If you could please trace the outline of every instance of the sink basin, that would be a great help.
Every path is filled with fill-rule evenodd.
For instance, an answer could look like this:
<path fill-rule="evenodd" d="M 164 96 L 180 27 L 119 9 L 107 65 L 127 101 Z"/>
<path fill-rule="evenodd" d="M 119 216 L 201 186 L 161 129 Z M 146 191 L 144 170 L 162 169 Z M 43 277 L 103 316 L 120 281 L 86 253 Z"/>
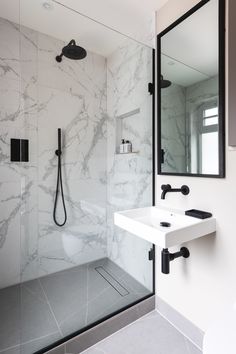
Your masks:
<path fill-rule="evenodd" d="M 174 210 L 159 207 L 155 206 L 156 207 L 149 207 L 129 210 L 114 213 L 114 221 L 115 225 L 133 234 L 158 246 L 162 248 L 167 248 L 181 244 L 206 235 L 216 231 L 216 221 L 213 217 L 206 219 L 198 219 L 184 214 L 184 211 Z"/>

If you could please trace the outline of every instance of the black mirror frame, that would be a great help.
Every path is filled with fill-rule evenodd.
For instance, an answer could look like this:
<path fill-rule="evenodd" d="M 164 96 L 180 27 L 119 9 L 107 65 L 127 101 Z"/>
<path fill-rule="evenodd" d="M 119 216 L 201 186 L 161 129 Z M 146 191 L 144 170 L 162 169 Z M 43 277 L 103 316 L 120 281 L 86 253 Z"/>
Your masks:
<path fill-rule="evenodd" d="M 162 152 L 161 151 L 161 91 L 160 87 L 161 63 L 161 39 L 163 35 L 164 35 L 193 14 L 211 0 L 202 0 L 195 6 L 187 12 L 163 31 L 157 36 L 157 144 L 157 171 L 158 175 L 183 176 L 195 177 L 216 178 L 225 178 L 225 0 L 218 0 L 219 14 L 219 26 L 218 30 L 219 48 L 219 174 L 213 174 L 182 173 L 178 173 L 162 172 L 161 169 Z"/>

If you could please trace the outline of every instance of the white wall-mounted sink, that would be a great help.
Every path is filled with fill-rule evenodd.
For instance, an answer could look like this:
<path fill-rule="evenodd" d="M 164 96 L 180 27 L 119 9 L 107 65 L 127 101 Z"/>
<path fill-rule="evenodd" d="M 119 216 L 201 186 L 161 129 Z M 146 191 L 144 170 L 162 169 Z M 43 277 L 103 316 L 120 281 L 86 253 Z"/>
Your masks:
<path fill-rule="evenodd" d="M 181 244 L 206 235 L 216 231 L 216 221 L 213 217 L 206 219 L 200 219 L 185 215 L 183 211 L 177 211 L 156 206 L 154 207 L 149 207 L 129 210 L 114 213 L 114 224 L 125 230 L 162 248 L 167 248 Z M 169 223 L 169 227 L 160 226 L 162 222 Z"/>

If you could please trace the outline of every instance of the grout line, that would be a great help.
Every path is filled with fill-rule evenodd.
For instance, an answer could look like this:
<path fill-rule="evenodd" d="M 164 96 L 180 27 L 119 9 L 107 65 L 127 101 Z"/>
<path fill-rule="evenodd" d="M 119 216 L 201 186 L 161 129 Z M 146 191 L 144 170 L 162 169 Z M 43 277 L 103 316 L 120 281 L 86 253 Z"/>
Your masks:
<path fill-rule="evenodd" d="M 44 289 L 42 284 L 41 283 L 40 279 L 38 280 L 41 288 L 44 294 L 48 305 L 52 315 L 58 328 L 59 332 L 63 339 L 64 336 L 62 332 L 58 322 L 52 308 L 46 293 Z"/>
<path fill-rule="evenodd" d="M 169 323 L 180 333 L 188 340 L 198 349 L 201 351 L 202 351 L 202 347 L 201 349 L 197 344 L 182 331 L 173 323 L 159 311 L 158 310 L 157 308 L 156 310 L 160 315 L 162 317 Z"/>
<path fill-rule="evenodd" d="M 53 335 L 53 334 L 57 334 L 59 332 L 53 332 L 49 334 L 44 336 L 35 338 L 31 340 L 24 342 L 21 343 L 14 346 L 8 347 L 0 350 L 0 353 L 5 352 L 7 350 L 8 350 L 20 347 L 23 345 L 28 344 L 41 339 L 46 338 Z"/>
<path fill-rule="evenodd" d="M 37 296 L 37 293 L 33 291 L 27 286 L 26 286 L 24 282 L 23 284 L 22 282 L 21 287 L 26 289 L 31 295 L 37 298 L 40 302 L 45 303 L 45 299 L 43 299 L 40 295 L 39 293 Z M 31 280 L 34 281 L 38 281 L 36 280 Z"/>

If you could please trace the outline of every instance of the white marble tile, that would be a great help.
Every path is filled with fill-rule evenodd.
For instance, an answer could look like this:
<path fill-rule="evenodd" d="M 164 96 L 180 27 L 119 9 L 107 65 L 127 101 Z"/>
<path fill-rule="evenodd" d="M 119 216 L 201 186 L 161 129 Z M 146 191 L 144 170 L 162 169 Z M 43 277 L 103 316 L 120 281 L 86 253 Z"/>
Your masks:
<path fill-rule="evenodd" d="M 20 238 L 20 228 L 21 194 L 21 187 L 19 182 L 9 182 L 5 181 L 0 183 L 0 253 L 0 288 L 3 288 L 19 282 L 20 280 L 21 255 L 20 250 L 21 241 Z"/>
<path fill-rule="evenodd" d="M 169 88 L 162 90 L 162 149 L 164 149 L 165 153 L 164 157 L 165 161 L 161 168 L 165 172 L 176 172 L 180 173 L 187 172 L 187 168 L 193 172 L 197 173 L 197 167 L 193 166 L 194 164 L 196 147 L 196 143 L 194 143 L 196 135 L 199 134 L 199 108 L 204 103 L 206 103 L 215 99 L 217 102 L 218 88 L 218 77 L 214 77 L 188 87 L 182 87 L 173 83 Z"/>
<path fill-rule="evenodd" d="M 162 172 L 178 172 L 180 173 L 186 171 L 186 123 L 185 119 L 186 89 L 173 83 L 170 87 L 162 90 L 162 148 L 165 152 L 164 159 L 164 164 L 162 164 Z"/>
<path fill-rule="evenodd" d="M 88 95 L 92 99 L 97 99 L 102 94 L 106 84 L 104 80 L 104 74 L 106 70 L 106 63 L 105 58 L 102 57 L 93 53 L 88 52 L 86 59 L 75 61 L 64 58 L 60 64 L 55 59 L 56 55 L 60 54 L 63 46 L 67 44 L 61 41 L 43 34 L 39 33 L 38 41 L 39 49 L 38 57 L 39 63 L 39 84 L 48 87 L 59 89 L 76 94 Z"/>
<path fill-rule="evenodd" d="M 17 125 L 21 113 L 20 100 L 20 80 L 14 80 L 4 77 L 2 77 L 0 83 L 0 92 L 1 96 L 0 105 L 0 119 L 1 125 L 3 124 L 7 126 Z M 1 25 L 1 20 L 0 23 Z"/>
<path fill-rule="evenodd" d="M 81 95 L 75 96 L 63 91 L 47 88 L 40 88 L 39 93 L 40 108 L 38 120 L 39 148 L 39 175 L 40 179 L 45 180 L 50 177 L 50 175 L 57 163 L 57 159 L 55 155 L 55 151 L 57 147 L 57 129 L 62 128 L 63 148 L 62 163 L 65 164 L 66 179 L 82 177 L 85 178 L 98 178 L 103 176 L 106 169 L 106 117 L 99 108 L 99 104 L 95 105 L 91 104 L 89 98 Z M 97 115 L 93 114 L 97 108 Z M 47 134 L 45 134 L 45 127 L 47 127 Z"/>
<path fill-rule="evenodd" d="M 54 267 L 54 271 L 67 268 L 77 264 L 82 264 L 92 260 L 104 257 L 106 253 L 106 188 L 99 183 L 101 182 L 94 180 L 66 180 L 65 199 L 68 216 L 68 221 L 63 230 L 55 225 L 52 218 L 52 207 L 55 195 L 55 185 L 48 188 L 44 185 L 39 185 L 40 192 L 39 193 L 39 255 L 43 274 L 48 273 L 45 264 L 48 264 L 49 270 Z M 60 218 L 62 213 L 61 204 L 59 199 L 57 216 Z"/>
<path fill-rule="evenodd" d="M 32 279 L 36 279 L 39 273 L 38 240 L 38 200 L 37 191 L 38 193 L 37 184 L 37 167 L 30 167 L 26 166 L 24 170 L 21 166 L 21 192 L 22 196 L 21 215 L 21 281 L 26 281 Z"/>
<path fill-rule="evenodd" d="M 151 178 L 152 174 L 152 124 L 151 97 L 148 92 L 147 88 L 148 82 L 152 82 L 151 62 L 152 54 L 152 50 L 126 40 L 120 49 L 115 52 L 108 58 L 107 63 L 108 67 L 107 72 L 108 84 L 107 99 L 108 115 L 109 117 L 107 129 L 108 149 L 108 159 L 107 163 L 108 177 L 108 253 L 109 257 L 139 281 L 151 290 L 152 263 L 148 261 L 147 254 L 152 245 L 141 240 L 136 241 L 132 236 L 115 227 L 113 223 L 113 211 L 140 207 L 152 204 Z M 134 150 L 140 151 L 135 155 L 116 155 L 117 147 L 117 116 L 130 112 L 135 109 L 139 109 L 140 112 L 127 118 L 123 118 L 120 127 L 120 138 L 128 139 L 132 142 Z M 139 256 L 139 268 L 135 254 Z M 132 253 L 135 257 L 129 257 Z"/>
<path fill-rule="evenodd" d="M 0 44 L 1 42 L 0 51 L 0 77 L 3 78 L 18 80 L 20 79 L 20 33 L 18 25 L 2 18 L 0 20 Z"/>

